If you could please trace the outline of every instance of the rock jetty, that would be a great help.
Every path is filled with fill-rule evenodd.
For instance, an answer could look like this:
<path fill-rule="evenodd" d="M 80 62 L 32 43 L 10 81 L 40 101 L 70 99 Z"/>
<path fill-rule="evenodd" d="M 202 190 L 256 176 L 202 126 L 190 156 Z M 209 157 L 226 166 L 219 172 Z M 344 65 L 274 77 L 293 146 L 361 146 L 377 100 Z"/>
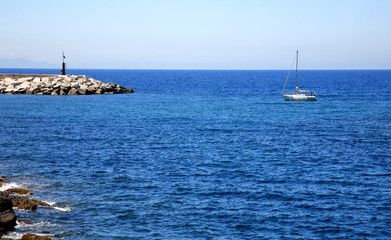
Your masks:
<path fill-rule="evenodd" d="M 23 74 L 0 74 L 0 94 L 23 94 L 46 95 L 79 95 L 102 94 L 126 94 L 135 92 L 132 89 L 123 87 L 114 83 L 105 83 L 83 75 L 45 75 Z"/>

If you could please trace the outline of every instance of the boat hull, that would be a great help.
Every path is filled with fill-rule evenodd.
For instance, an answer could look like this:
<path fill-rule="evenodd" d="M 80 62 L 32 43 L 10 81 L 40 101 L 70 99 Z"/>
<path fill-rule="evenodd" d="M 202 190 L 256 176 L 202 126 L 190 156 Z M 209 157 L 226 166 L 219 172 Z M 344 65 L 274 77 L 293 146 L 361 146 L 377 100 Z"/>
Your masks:
<path fill-rule="evenodd" d="M 287 101 L 317 101 L 317 97 L 313 95 L 299 94 L 286 94 L 281 96 Z"/>

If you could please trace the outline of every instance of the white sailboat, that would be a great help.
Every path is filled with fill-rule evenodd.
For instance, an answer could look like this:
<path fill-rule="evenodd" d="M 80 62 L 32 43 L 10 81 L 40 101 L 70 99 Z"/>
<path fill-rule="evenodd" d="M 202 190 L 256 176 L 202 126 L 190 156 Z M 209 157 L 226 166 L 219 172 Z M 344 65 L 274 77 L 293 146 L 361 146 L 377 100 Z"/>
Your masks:
<path fill-rule="evenodd" d="M 317 101 L 317 94 L 314 92 L 309 91 L 311 90 L 303 90 L 299 89 L 298 84 L 298 52 L 297 50 L 296 57 L 296 86 L 295 91 L 294 93 L 284 94 L 284 92 L 287 82 L 289 78 L 290 72 L 289 72 L 285 83 L 283 89 L 281 93 L 282 97 L 287 101 Z"/>

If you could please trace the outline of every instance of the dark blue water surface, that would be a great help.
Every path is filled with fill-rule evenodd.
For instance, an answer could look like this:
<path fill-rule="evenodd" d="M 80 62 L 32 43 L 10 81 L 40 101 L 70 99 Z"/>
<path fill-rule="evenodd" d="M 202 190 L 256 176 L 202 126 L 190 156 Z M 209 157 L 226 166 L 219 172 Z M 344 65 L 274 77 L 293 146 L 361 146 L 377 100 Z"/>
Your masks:
<path fill-rule="evenodd" d="M 391 239 L 391 71 L 303 71 L 299 73 L 299 82 L 302 88 L 310 88 L 318 93 L 318 102 L 285 102 L 280 94 L 288 71 L 205 71 L 143 70 L 68 70 L 72 74 L 83 74 L 105 82 L 114 82 L 133 89 L 136 93 L 127 95 L 53 96 L 0 95 L 0 174 L 10 176 L 10 180 L 33 191 L 35 198 L 49 202 L 63 211 L 41 207 L 35 212 L 19 212 L 19 216 L 41 223 L 28 228 L 19 227 L 15 231 L 54 234 L 56 238 L 77 239 Z M 1 72 L 28 73 L 58 73 L 59 70 L 1 69 Z M 289 82 L 287 89 L 294 89 L 293 82 Z"/>

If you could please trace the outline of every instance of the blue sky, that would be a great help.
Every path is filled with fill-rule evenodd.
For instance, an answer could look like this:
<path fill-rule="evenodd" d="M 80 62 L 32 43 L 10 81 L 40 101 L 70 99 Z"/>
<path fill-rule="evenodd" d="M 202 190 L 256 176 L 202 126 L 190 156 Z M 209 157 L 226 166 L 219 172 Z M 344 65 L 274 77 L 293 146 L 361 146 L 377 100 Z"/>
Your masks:
<path fill-rule="evenodd" d="M 296 50 L 300 50 L 300 68 L 305 69 L 391 69 L 391 1 L 387 0 L 271 0 L 267 1 L 259 0 L 112 0 L 68 0 L 64 1 L 42 0 L 0 0 L 0 24 L 1 28 L 0 49 L 0 59 L 24 59 L 36 62 L 46 62 L 55 65 L 61 62 L 61 51 L 66 52 L 68 68 L 162 69 L 289 69 Z"/>

